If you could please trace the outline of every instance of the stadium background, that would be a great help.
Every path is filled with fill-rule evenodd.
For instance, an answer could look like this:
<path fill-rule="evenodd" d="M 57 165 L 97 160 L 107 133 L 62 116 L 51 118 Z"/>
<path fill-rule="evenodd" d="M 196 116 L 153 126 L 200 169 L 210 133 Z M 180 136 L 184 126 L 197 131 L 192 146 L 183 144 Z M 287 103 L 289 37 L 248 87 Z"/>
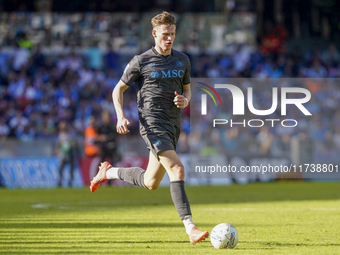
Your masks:
<path fill-rule="evenodd" d="M 81 156 L 77 164 L 77 173 L 74 178 L 75 186 L 87 185 L 99 162 L 99 157 L 85 157 L 83 145 L 85 128 L 90 125 L 90 117 L 95 116 L 100 126 L 100 113 L 105 110 L 111 113 L 112 121 L 116 121 L 111 96 L 111 92 L 131 57 L 151 47 L 153 43 L 150 20 L 153 15 L 163 10 L 168 10 L 176 16 L 178 24 L 174 48 L 183 51 L 190 57 L 192 65 L 192 77 L 216 78 L 220 77 L 241 78 L 340 78 L 340 56 L 339 51 L 340 29 L 339 1 L 266 0 L 214 1 L 180 1 L 160 0 L 136 2 L 130 1 L 54 1 L 50 0 L 22 1 L 11 1 L 1 0 L 0 5 L 0 137 L 0 185 L 7 187 L 53 187 L 57 185 L 58 159 L 54 154 L 59 122 L 63 119 L 70 124 L 72 133 L 77 139 Z M 250 156 L 285 157 L 294 163 L 294 148 L 298 148 L 303 161 L 311 163 L 316 159 L 321 162 L 339 164 L 340 138 L 339 88 L 337 84 L 322 85 L 322 82 L 312 82 L 308 85 L 314 96 L 309 107 L 313 114 L 312 120 L 305 128 L 308 139 L 297 134 L 275 134 L 273 130 L 260 129 L 245 135 L 233 128 L 221 136 L 221 145 L 226 153 L 240 154 L 251 147 Z M 125 92 L 124 103 L 126 116 L 131 122 L 129 135 L 120 137 L 118 142 L 122 160 L 116 165 L 134 165 L 145 166 L 148 152 L 138 133 L 138 119 L 136 105 L 136 92 L 133 87 Z M 190 144 L 190 108 L 182 110 L 182 132 L 177 151 L 187 166 L 189 162 Z M 211 184 L 210 180 L 194 182 L 187 178 L 187 184 Z M 67 186 L 69 175 L 65 170 L 63 186 Z M 201 144 L 198 150 L 205 151 L 209 145 Z M 236 180 L 223 180 L 226 185 Z M 267 88 L 261 87 L 263 94 Z"/>

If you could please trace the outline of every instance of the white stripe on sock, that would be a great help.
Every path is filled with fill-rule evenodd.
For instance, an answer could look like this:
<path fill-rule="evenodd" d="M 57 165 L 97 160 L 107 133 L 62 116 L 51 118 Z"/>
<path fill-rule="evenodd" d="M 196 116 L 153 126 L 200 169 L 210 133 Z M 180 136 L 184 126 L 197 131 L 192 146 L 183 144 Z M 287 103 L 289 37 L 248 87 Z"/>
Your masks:
<path fill-rule="evenodd" d="M 186 229 L 186 232 L 189 236 L 190 234 L 190 233 L 193 227 L 195 227 L 194 222 L 193 224 L 192 218 L 189 214 L 188 217 L 187 215 L 183 221 L 183 223 Z"/>
<path fill-rule="evenodd" d="M 118 174 L 118 169 L 120 168 L 115 167 L 111 167 L 113 168 L 108 169 L 106 173 L 106 177 L 109 179 L 119 179 Z"/>

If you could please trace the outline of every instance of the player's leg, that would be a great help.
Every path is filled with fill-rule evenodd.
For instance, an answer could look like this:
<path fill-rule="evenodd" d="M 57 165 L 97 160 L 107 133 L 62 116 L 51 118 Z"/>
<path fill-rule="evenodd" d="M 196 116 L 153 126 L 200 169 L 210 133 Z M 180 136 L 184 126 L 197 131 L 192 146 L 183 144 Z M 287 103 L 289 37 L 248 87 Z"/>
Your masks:
<path fill-rule="evenodd" d="M 169 176 L 170 180 L 170 191 L 173 202 L 185 227 L 191 243 L 194 244 L 201 241 L 208 237 L 209 233 L 206 231 L 201 231 L 197 229 L 192 220 L 192 216 L 189 201 L 185 191 L 184 183 L 185 173 L 185 169 L 178 156 L 174 150 L 168 150 L 166 151 L 161 151 L 158 155 L 161 163 L 165 168 Z"/>
<path fill-rule="evenodd" d="M 108 178 L 117 178 L 134 185 L 153 190 L 157 189 L 166 172 L 164 167 L 160 164 L 151 151 L 149 154 L 149 160 L 148 165 L 146 171 L 140 167 L 120 168 L 113 168 L 109 170 L 107 174 Z"/>
<path fill-rule="evenodd" d="M 153 190 L 157 189 L 164 176 L 166 172 L 166 170 L 163 166 L 158 160 L 152 152 L 150 152 L 149 155 L 149 160 L 148 164 L 147 169 L 144 175 L 144 181 L 145 185 L 148 189 Z"/>
<path fill-rule="evenodd" d="M 96 175 L 91 183 L 90 189 L 93 193 L 100 185 L 100 184 L 110 179 L 120 179 L 134 185 L 153 190 L 157 189 L 160 183 L 163 178 L 166 171 L 160 162 L 155 157 L 151 151 L 150 153 L 148 166 L 146 172 L 143 168 L 137 167 L 123 168 L 113 167 L 107 162 L 103 162 L 99 168 L 98 174 Z"/>
<path fill-rule="evenodd" d="M 101 162 L 98 168 L 99 168 L 98 171 L 96 175 L 91 182 L 90 188 L 91 192 L 94 192 L 100 185 L 100 184 L 109 180 L 111 179 L 109 178 L 107 178 L 107 170 L 108 170 L 113 167 L 112 166 L 109 162 L 105 161 L 105 159 L 107 156 L 107 151 L 105 147 L 103 146 L 101 147 L 100 162 Z M 114 163 L 113 161 L 110 162 Z"/>

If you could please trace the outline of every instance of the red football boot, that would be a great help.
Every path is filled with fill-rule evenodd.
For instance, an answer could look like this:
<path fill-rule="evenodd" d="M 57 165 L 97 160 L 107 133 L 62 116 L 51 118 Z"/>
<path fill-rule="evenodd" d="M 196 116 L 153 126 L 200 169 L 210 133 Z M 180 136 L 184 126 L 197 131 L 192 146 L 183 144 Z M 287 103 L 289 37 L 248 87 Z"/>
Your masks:
<path fill-rule="evenodd" d="M 191 245 L 192 244 L 195 244 L 201 241 L 206 239 L 209 235 L 209 232 L 207 231 L 201 231 L 199 230 L 195 227 L 193 227 L 191 231 L 189 236 L 190 240 Z"/>
<path fill-rule="evenodd" d="M 93 192 L 99 187 L 101 183 L 108 181 L 107 176 L 106 178 L 106 173 L 108 169 L 112 168 L 112 166 L 106 161 L 100 164 L 102 165 L 99 166 L 99 170 L 97 174 L 93 179 L 91 182 L 91 184 L 90 188 L 91 192 Z"/>

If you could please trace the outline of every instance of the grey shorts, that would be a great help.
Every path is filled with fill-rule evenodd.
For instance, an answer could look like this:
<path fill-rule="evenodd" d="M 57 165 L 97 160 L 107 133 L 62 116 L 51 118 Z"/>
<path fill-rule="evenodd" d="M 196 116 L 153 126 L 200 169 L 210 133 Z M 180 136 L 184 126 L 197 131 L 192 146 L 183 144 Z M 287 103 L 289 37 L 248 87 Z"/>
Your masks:
<path fill-rule="evenodd" d="M 148 150 L 152 152 L 158 160 L 158 153 L 162 151 L 171 150 L 175 150 L 179 139 L 180 133 L 180 128 L 176 126 L 172 125 L 150 125 L 146 127 L 141 125 L 140 128 L 140 133 L 143 139 L 147 145 Z"/>

